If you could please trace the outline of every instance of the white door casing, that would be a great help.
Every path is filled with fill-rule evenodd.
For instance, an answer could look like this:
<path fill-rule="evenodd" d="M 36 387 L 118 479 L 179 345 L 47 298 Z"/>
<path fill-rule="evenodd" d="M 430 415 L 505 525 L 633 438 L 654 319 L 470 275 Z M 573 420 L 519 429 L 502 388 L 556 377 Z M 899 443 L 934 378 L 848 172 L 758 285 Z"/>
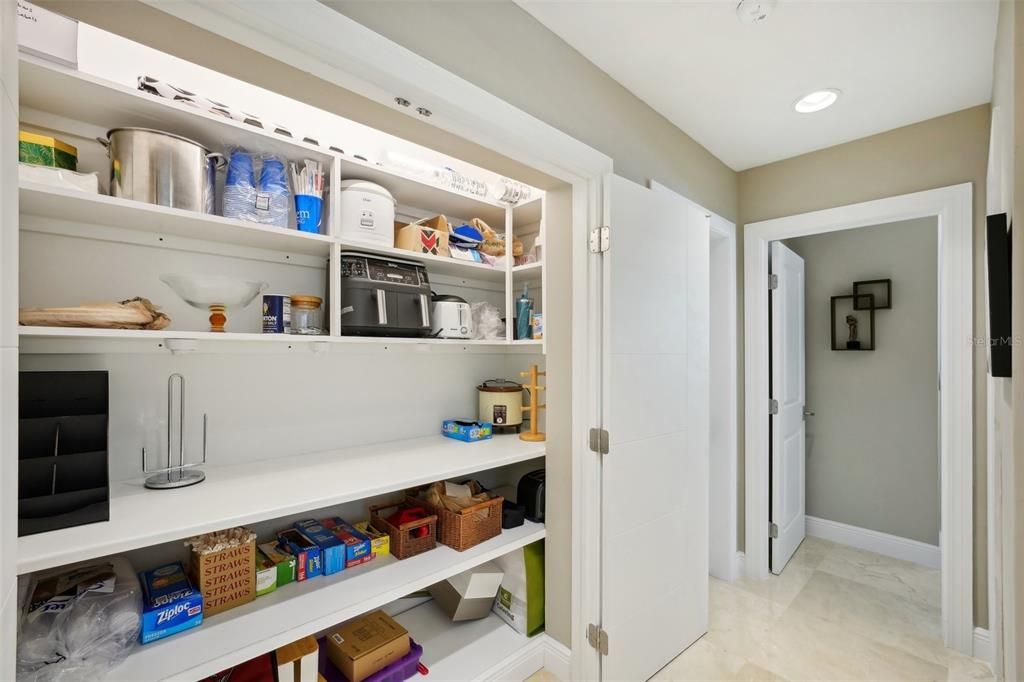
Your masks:
<path fill-rule="evenodd" d="M 618 177 L 610 178 L 611 249 L 605 254 L 604 423 L 610 435 L 610 447 L 602 462 L 602 527 L 601 576 L 602 626 L 609 638 L 608 654 L 602 659 L 602 680 L 646 680 L 706 632 L 708 612 L 708 489 L 709 225 L 706 213 L 684 198 L 655 183 L 650 190 Z"/>
<path fill-rule="evenodd" d="M 779 410 L 771 419 L 771 516 L 776 532 L 771 540 L 771 571 L 779 575 L 805 537 L 805 405 L 805 279 L 803 259 L 779 241 L 771 244 L 771 272 L 778 285 L 771 292 L 771 339 L 772 371 L 771 392 Z"/>

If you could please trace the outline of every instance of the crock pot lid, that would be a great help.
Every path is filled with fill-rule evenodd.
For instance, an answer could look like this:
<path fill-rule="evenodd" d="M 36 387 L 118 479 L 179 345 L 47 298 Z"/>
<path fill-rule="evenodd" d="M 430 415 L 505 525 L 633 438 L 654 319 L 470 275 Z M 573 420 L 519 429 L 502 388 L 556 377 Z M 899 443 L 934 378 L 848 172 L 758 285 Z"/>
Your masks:
<path fill-rule="evenodd" d="M 381 196 L 387 199 L 393 203 L 396 203 L 391 193 L 384 187 L 378 184 L 368 181 L 356 179 L 349 179 L 341 181 L 341 191 L 353 190 L 354 191 L 361 191 Z"/>
<path fill-rule="evenodd" d="M 524 390 L 522 385 L 513 381 L 502 379 L 491 379 L 484 382 L 476 388 L 481 391 L 488 392 L 515 392 Z"/>
<path fill-rule="evenodd" d="M 466 300 L 458 296 L 449 294 L 432 294 L 432 302 L 451 302 L 467 304 Z"/>
<path fill-rule="evenodd" d="M 108 141 L 112 135 L 119 131 L 129 131 L 146 132 L 165 136 L 180 140 L 197 146 L 204 150 L 207 154 L 212 153 L 202 144 L 189 138 L 169 132 L 141 127 L 117 127 L 109 130 L 107 134 Z"/>

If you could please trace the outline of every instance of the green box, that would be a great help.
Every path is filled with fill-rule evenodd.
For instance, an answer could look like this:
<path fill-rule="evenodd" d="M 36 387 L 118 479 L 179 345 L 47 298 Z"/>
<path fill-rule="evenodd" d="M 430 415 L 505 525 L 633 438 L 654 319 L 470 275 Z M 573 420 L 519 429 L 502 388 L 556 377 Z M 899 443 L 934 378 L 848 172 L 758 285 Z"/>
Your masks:
<path fill-rule="evenodd" d="M 296 571 L 297 565 L 295 556 L 284 552 L 279 548 L 275 542 L 269 542 L 258 545 L 258 549 L 276 566 L 277 574 L 276 586 L 279 587 L 296 580 Z"/>
<path fill-rule="evenodd" d="M 77 163 L 78 157 L 76 148 L 56 138 L 23 131 L 19 131 L 19 161 L 23 163 L 64 169 L 73 171 L 77 171 Z"/>

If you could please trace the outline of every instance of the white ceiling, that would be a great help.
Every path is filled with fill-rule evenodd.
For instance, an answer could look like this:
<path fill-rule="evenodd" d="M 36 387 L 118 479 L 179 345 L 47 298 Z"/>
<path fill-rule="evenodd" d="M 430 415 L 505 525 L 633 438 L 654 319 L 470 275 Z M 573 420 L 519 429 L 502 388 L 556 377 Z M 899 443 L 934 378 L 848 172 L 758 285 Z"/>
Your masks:
<path fill-rule="evenodd" d="M 762 24 L 746 25 L 737 20 L 734 0 L 672 2 L 519 0 L 519 4 L 539 21 L 735 170 L 742 170 L 917 122 L 990 101 L 997 8 L 996 0 L 858 1 L 845 0 L 779 1 L 771 16 Z M 803 95 L 820 88 L 839 88 L 843 94 L 833 107 L 815 114 L 797 114 L 791 105 Z"/>

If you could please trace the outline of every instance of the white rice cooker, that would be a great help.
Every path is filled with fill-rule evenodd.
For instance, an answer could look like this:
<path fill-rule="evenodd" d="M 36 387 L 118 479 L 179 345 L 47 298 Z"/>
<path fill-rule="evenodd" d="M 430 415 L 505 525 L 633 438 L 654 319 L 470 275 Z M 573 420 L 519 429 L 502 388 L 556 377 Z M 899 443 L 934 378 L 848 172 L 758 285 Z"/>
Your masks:
<path fill-rule="evenodd" d="M 378 246 L 394 247 L 395 200 L 389 191 L 381 185 L 363 180 L 349 179 L 341 181 L 340 198 L 340 234 L 342 240 Z"/>
<path fill-rule="evenodd" d="M 515 427 L 517 431 L 523 420 L 523 386 L 517 382 L 501 379 L 490 379 L 477 386 L 479 397 L 479 420 L 493 424 L 495 428 L 506 427 Z"/>
<path fill-rule="evenodd" d="M 433 294 L 431 315 L 432 327 L 432 335 L 439 338 L 462 339 L 471 339 L 474 335 L 474 328 L 471 307 L 465 300 L 458 296 Z"/>

